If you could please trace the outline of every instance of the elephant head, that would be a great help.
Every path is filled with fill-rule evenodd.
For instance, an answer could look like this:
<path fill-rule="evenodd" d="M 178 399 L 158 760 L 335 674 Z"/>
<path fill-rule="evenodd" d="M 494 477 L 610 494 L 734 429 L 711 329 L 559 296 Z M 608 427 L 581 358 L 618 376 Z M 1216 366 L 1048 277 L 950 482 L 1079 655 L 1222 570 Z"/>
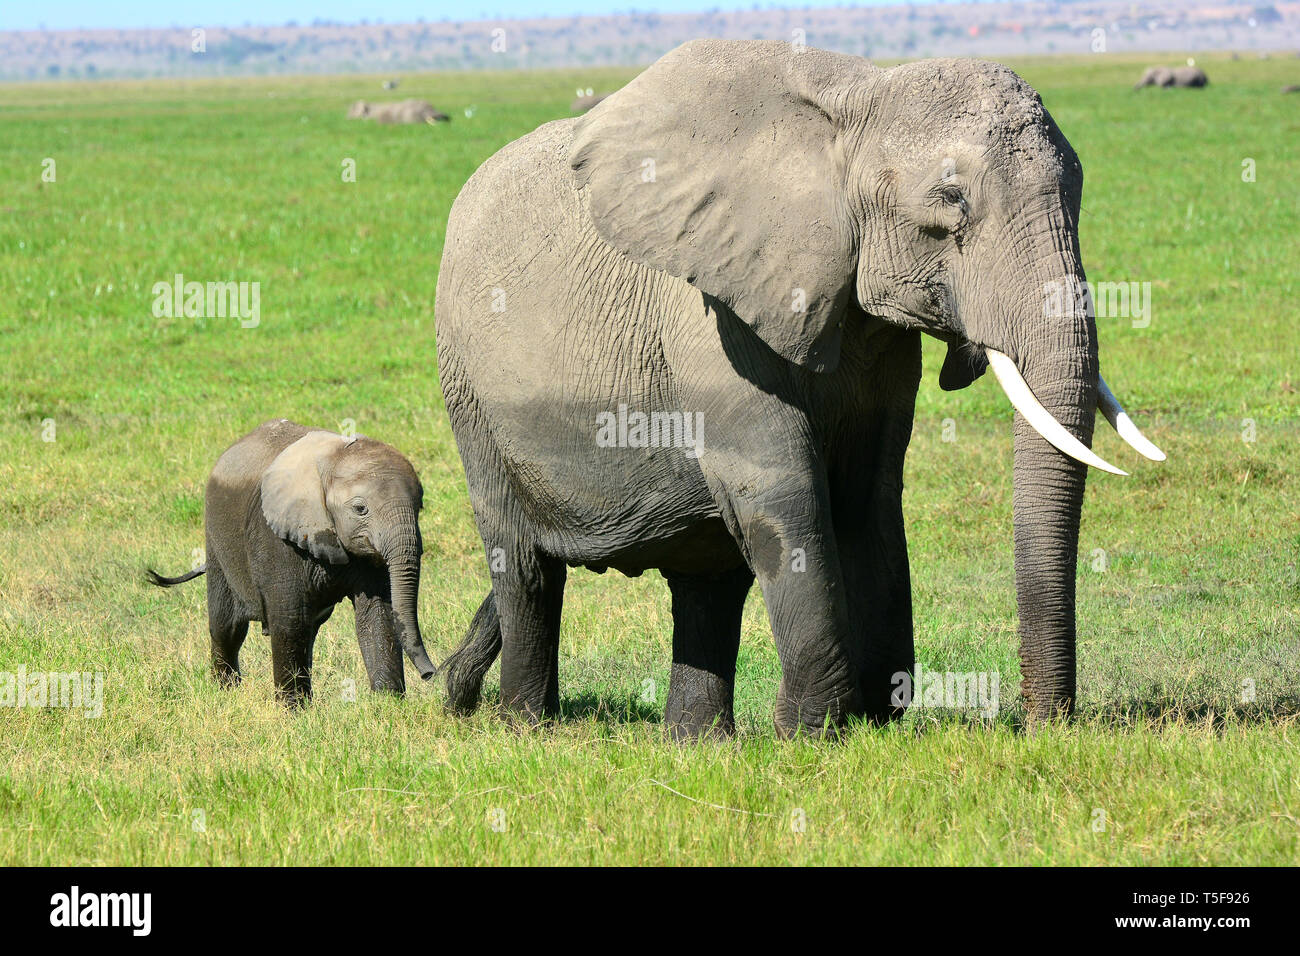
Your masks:
<path fill-rule="evenodd" d="M 348 118 L 366 118 L 370 113 L 371 107 L 365 100 L 358 100 L 350 108 L 347 115 Z"/>
<path fill-rule="evenodd" d="M 1072 709 L 1075 685 L 1075 583 L 1078 531 L 1087 464 L 1121 474 L 1088 448 L 1098 407 L 1137 450 L 1159 460 L 1164 456 L 1135 429 L 1099 376 L 1097 332 L 1087 295 L 1070 294 L 1087 288 L 1077 235 L 1083 177 L 1080 161 L 1031 87 L 1005 66 L 970 60 L 930 60 L 879 70 L 860 58 L 777 43 L 695 41 L 670 53 L 576 124 L 570 164 L 601 238 L 638 262 L 683 278 L 722 305 L 782 357 L 815 373 L 836 368 L 846 324 L 879 320 L 930 334 L 949 346 L 940 381 L 945 390 L 968 386 L 990 364 L 1014 408 L 1015 555 L 1024 685 L 1034 718 Z"/>
<path fill-rule="evenodd" d="M 422 487 L 409 461 L 389 445 L 361 436 L 348 438 L 326 431 L 311 431 L 283 450 L 261 476 L 262 513 L 273 533 L 330 565 L 345 565 L 355 558 L 381 564 L 387 571 L 398 640 L 423 679 L 429 679 L 435 670 L 424 648 L 418 624 L 417 596 L 422 554 L 418 517 L 422 504 Z"/>

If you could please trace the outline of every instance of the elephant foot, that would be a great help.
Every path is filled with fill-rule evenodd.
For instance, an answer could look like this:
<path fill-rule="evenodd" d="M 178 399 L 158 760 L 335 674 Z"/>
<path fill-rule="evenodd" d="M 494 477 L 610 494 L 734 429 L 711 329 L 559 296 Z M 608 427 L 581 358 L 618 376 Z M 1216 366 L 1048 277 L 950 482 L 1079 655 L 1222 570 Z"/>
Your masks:
<path fill-rule="evenodd" d="M 729 708 L 724 712 L 709 708 L 697 709 L 670 709 L 666 711 L 665 718 L 670 738 L 677 743 L 685 743 L 707 740 L 723 741 L 731 739 L 735 733 L 734 719 Z"/>
<path fill-rule="evenodd" d="M 724 742 L 732 740 L 735 735 L 734 723 L 723 722 L 720 718 L 707 723 L 699 722 L 674 722 L 668 724 L 669 739 L 678 744 L 690 744 L 702 742 Z"/>
<path fill-rule="evenodd" d="M 840 740 L 844 732 L 844 726 L 827 723 L 817 725 L 784 719 L 778 712 L 774 717 L 774 729 L 778 738 L 782 740 L 826 740 L 835 741 Z"/>
<path fill-rule="evenodd" d="M 671 738 L 677 742 L 711 739 L 723 740 L 731 738 L 735 732 L 733 709 L 734 677 L 675 662 L 671 672 L 668 700 L 665 707 L 665 719 Z"/>
<path fill-rule="evenodd" d="M 527 701 L 514 700 L 516 701 L 501 704 L 498 711 L 500 717 L 507 723 L 520 729 L 530 730 L 558 722 L 560 715 L 558 701 L 542 705 L 530 705 Z"/>
<path fill-rule="evenodd" d="M 863 723 L 872 727 L 883 727 L 900 720 L 905 713 L 904 709 L 892 707 L 881 707 L 879 708 L 868 708 L 861 713 L 853 715 Z"/>
<path fill-rule="evenodd" d="M 378 671 L 369 677 L 369 686 L 372 692 L 384 694 L 401 698 L 405 696 L 406 688 L 404 677 L 400 668 L 395 672 L 390 670 L 382 672 Z"/>
<path fill-rule="evenodd" d="M 241 673 L 237 665 L 233 665 L 224 661 L 219 661 L 212 664 L 211 671 L 213 678 L 222 689 L 229 690 L 239 685 L 242 679 Z"/>
<path fill-rule="evenodd" d="M 293 710 L 301 709 L 311 702 L 312 692 L 310 681 L 299 681 L 291 686 L 282 686 L 277 689 L 277 697 L 288 709 Z"/>
<path fill-rule="evenodd" d="M 779 688 L 774 716 L 774 725 L 778 738 L 787 739 L 802 738 L 839 740 L 849 716 L 858 712 L 857 695 L 847 688 L 829 696 L 807 695 L 797 700 L 787 692 L 784 678 Z"/>
<path fill-rule="evenodd" d="M 852 712 L 851 716 L 871 726 L 884 726 L 901 719 L 911 701 L 913 664 L 907 664 L 874 669 L 861 679 L 860 707 Z"/>

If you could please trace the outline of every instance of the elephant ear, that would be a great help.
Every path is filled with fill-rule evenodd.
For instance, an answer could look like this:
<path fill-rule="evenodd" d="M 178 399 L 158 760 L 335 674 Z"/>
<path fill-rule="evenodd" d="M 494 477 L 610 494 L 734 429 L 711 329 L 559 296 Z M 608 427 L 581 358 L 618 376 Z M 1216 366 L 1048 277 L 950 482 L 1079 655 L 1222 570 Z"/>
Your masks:
<path fill-rule="evenodd" d="M 838 362 L 844 314 L 851 300 L 857 251 L 856 227 L 845 199 L 844 172 L 835 119 L 818 102 L 837 101 L 825 91 L 876 71 L 859 58 L 774 42 L 699 40 L 678 47 L 577 121 L 569 159 L 577 188 L 586 190 L 588 214 L 602 239 L 635 261 L 681 278 L 725 304 L 780 356 L 815 371 L 831 371 Z"/>
<path fill-rule="evenodd" d="M 342 436 L 325 431 L 312 431 L 282 450 L 264 472 L 261 481 L 262 511 L 268 525 L 277 536 L 307 551 L 318 559 L 333 564 L 346 564 L 349 557 L 336 533 L 325 503 L 322 472 L 329 459 L 345 445 L 346 441 Z"/>

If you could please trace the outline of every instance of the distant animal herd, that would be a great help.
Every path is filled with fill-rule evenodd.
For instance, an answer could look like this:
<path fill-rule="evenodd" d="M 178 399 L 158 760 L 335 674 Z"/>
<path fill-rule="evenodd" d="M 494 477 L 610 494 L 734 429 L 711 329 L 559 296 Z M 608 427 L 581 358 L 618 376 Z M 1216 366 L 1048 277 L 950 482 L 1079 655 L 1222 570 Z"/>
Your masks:
<path fill-rule="evenodd" d="M 387 125 L 437 124 L 450 121 L 450 116 L 420 98 L 376 103 L 363 100 L 356 101 L 346 115 L 352 119 L 366 119 Z M 1174 67 L 1154 66 L 1146 69 L 1133 89 L 1151 86 L 1170 88 L 1203 88 L 1209 84 L 1208 74 L 1189 59 L 1187 65 Z M 570 113 L 583 115 L 609 96 L 611 92 L 595 93 L 589 89 L 580 93 L 570 104 Z M 1281 87 L 1281 94 L 1300 93 L 1300 83 Z M 386 91 L 395 90 L 399 83 L 397 79 L 383 81 L 382 88 Z"/>
<path fill-rule="evenodd" d="M 1140 89 L 1147 86 L 1193 88 L 1204 88 L 1209 82 L 1207 74 L 1189 58 L 1187 65 L 1172 68 L 1156 66 L 1147 68 L 1140 79 L 1133 88 Z M 1292 84 L 1281 87 L 1280 94 L 1300 93 L 1300 84 Z M 1237 54 L 1233 54 L 1232 60 L 1240 59 Z"/>
<path fill-rule="evenodd" d="M 363 119 L 386 125 L 412 125 L 450 122 L 450 116 L 436 108 L 426 100 L 410 98 L 399 101 L 375 102 L 356 100 L 349 109 L 347 115 L 348 119 Z M 613 91 L 598 93 L 589 88 L 584 91 L 580 90 L 570 105 L 571 112 L 575 114 L 585 113 L 609 96 Z M 381 87 L 387 92 L 396 89 L 400 81 L 396 79 L 384 80 Z"/>

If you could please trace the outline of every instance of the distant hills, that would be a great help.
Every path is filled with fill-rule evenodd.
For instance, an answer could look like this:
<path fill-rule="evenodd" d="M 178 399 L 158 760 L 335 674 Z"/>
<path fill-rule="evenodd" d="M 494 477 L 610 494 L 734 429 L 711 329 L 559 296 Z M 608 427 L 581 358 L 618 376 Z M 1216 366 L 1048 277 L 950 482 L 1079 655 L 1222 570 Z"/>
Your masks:
<path fill-rule="evenodd" d="M 321 22 L 265 27 L 189 26 L 157 30 L 0 31 L 0 81 L 66 78 L 196 76 L 491 69 L 643 64 L 685 40 L 700 37 L 784 39 L 880 59 L 949 55 L 996 55 L 1221 49 L 1249 53 L 1300 49 L 1300 2 L 1266 4 L 1164 0 L 1139 4 L 1114 0 L 1076 0 L 1072 2 L 933 4 L 742 11 L 663 15 L 634 13 L 607 16 L 495 21 L 337 24 Z"/>

